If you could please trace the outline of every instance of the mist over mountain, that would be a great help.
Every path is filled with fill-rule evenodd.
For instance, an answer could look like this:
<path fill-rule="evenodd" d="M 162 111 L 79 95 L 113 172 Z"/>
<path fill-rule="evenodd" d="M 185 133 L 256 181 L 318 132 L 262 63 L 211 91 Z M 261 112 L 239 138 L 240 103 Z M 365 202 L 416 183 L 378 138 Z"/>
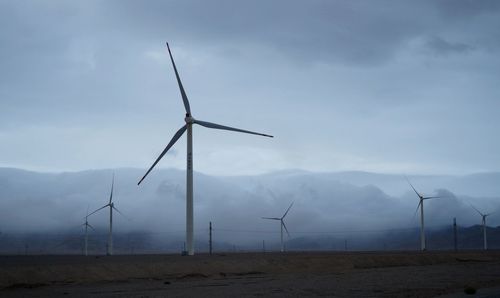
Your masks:
<path fill-rule="evenodd" d="M 419 224 L 415 211 L 418 203 L 418 198 L 402 176 L 362 172 L 315 173 L 298 170 L 289 170 L 254 176 L 210 176 L 195 172 L 194 185 L 195 238 L 198 243 L 206 242 L 209 222 L 213 222 L 215 239 L 220 243 L 248 245 L 256 245 L 264 240 L 271 246 L 279 242 L 279 222 L 261 219 L 261 217 L 281 217 L 290 204 L 294 205 L 285 219 L 286 224 L 290 232 L 290 245 L 306 239 L 338 236 L 340 240 L 357 234 L 366 238 L 400 229 L 416 229 Z M 126 216 L 114 213 L 114 231 L 122 236 L 128 233 L 142 234 L 160 241 L 182 243 L 185 224 L 185 171 L 173 169 L 157 169 L 138 187 L 137 180 L 144 174 L 144 169 L 127 168 L 58 173 L 40 173 L 11 168 L 0 168 L 0 231 L 5 235 L 26 234 L 68 234 L 81 235 L 85 216 L 88 207 L 90 212 L 106 204 L 109 199 L 112 174 L 115 173 L 114 205 Z M 499 183 L 500 173 L 483 173 L 467 176 L 408 176 L 419 192 L 429 195 L 438 194 L 446 198 L 425 201 L 426 226 L 432 229 L 450 225 L 455 216 L 460 226 L 470 226 L 481 223 L 479 215 L 471 208 L 470 204 L 485 212 L 498 212 L 488 217 L 488 226 L 493 227 L 500 224 Z M 107 234 L 109 212 L 107 208 L 89 217 L 89 223 L 96 228 L 94 238 Z"/>

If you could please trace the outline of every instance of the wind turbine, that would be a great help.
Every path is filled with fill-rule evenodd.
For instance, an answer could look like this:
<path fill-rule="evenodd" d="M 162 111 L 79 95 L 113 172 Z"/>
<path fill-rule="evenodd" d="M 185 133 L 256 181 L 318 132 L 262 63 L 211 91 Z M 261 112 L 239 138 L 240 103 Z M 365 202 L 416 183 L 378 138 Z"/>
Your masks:
<path fill-rule="evenodd" d="M 107 204 L 99 208 L 88 215 L 87 217 L 95 213 L 104 208 L 109 207 L 109 229 L 108 240 L 107 251 L 107 255 L 112 255 L 113 253 L 113 247 L 112 230 L 113 220 L 112 222 L 113 216 L 113 209 L 125 217 L 125 215 L 121 212 L 114 206 L 114 202 L 112 202 L 113 197 L 114 181 L 114 173 L 113 175 L 111 189 L 109 201 Z"/>
<path fill-rule="evenodd" d="M 85 227 L 85 245 L 84 250 L 85 256 L 88 256 L 88 229 L 89 227 L 94 230 L 95 230 L 88 222 L 89 212 L 89 208 L 87 208 L 87 214 L 85 218 L 85 223 L 83 224 Z"/>
<path fill-rule="evenodd" d="M 421 240 L 421 250 L 424 251 L 426 250 L 425 232 L 424 227 L 424 208 L 423 204 L 424 200 L 432 199 L 437 198 L 441 198 L 441 196 L 424 196 L 417 191 L 413 186 L 407 177 L 405 177 L 407 181 L 419 198 L 419 203 L 415 212 L 415 214 L 417 213 L 419 208 L 420 208 L 421 226 L 420 236 Z"/>
<path fill-rule="evenodd" d="M 484 250 L 487 250 L 487 242 L 486 225 L 486 218 L 493 213 L 484 214 L 482 213 L 476 208 L 472 205 L 470 206 L 475 210 L 481 215 L 482 219 L 483 234 Z"/>
<path fill-rule="evenodd" d="M 284 248 L 283 231 L 283 227 L 290 238 L 290 235 L 288 229 L 287 229 L 285 224 L 284 221 L 285 216 L 287 215 L 292 206 L 293 206 L 294 202 L 293 201 L 281 218 L 275 217 L 262 217 L 262 219 L 276 220 L 280 221 L 281 235 L 281 252 L 284 252 Z"/>
<path fill-rule="evenodd" d="M 193 227 L 193 159 L 192 130 L 193 124 L 197 124 L 209 128 L 233 131 L 269 137 L 273 137 L 273 136 L 241 129 L 221 125 L 209 122 L 198 120 L 192 117 L 190 105 L 179 75 L 172 55 L 168 43 L 166 43 L 169 54 L 175 74 L 185 109 L 185 124 L 176 132 L 171 140 L 143 177 L 139 180 L 138 185 L 142 182 L 172 146 L 176 143 L 187 129 L 187 160 L 186 183 L 186 232 L 187 254 L 190 255 L 194 255 L 193 236 L 194 236 Z"/>

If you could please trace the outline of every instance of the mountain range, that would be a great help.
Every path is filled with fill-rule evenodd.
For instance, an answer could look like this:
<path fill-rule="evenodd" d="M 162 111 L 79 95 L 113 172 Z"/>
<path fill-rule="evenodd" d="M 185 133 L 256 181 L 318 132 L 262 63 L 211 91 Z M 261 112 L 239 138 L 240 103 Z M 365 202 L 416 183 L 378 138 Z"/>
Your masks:
<path fill-rule="evenodd" d="M 292 201 L 294 205 L 285 220 L 291 235 L 287 245 L 299 249 L 306 243 L 324 243 L 317 247 L 341 247 L 347 237 L 351 243 L 361 243 L 391 233 L 418 235 L 418 215 L 414 215 L 419 200 L 402 175 L 361 172 L 343 172 L 317 173 L 300 170 L 288 170 L 253 176 L 213 176 L 195 172 L 195 237 L 199 243 L 206 243 L 209 221 L 213 223 L 215 236 L 218 242 L 229 246 L 249 247 L 261 245 L 263 240 L 271 246 L 279 242 L 279 223 L 262 219 L 260 217 L 280 217 Z M 114 204 L 125 216 L 116 213 L 114 228 L 116 235 L 138 234 L 149 235 L 154 243 L 183 243 L 185 218 L 185 172 L 177 169 L 156 169 L 143 184 L 137 186 L 138 178 L 144 174 L 144 169 L 125 168 L 56 173 L 41 173 L 12 168 L 0 168 L 0 231 L 3 237 L 18 235 L 80 235 L 87 209 L 94 210 L 106 204 L 109 197 L 111 178 L 115 172 Z M 430 233 L 449 228 L 454 218 L 461 227 L 474 229 L 482 218 L 472 209 L 471 204 L 486 213 L 494 212 L 488 219 L 488 225 L 493 228 L 500 223 L 500 183 L 500 173 L 493 172 L 461 176 L 445 175 L 407 175 L 417 191 L 430 195 L 440 195 L 444 198 L 425 201 L 426 226 Z M 91 216 L 88 221 L 99 231 L 93 233 L 105 235 L 109 213 L 101 211 Z M 397 247 L 388 237 L 379 247 Z M 464 239 L 464 248 L 469 246 Z"/>

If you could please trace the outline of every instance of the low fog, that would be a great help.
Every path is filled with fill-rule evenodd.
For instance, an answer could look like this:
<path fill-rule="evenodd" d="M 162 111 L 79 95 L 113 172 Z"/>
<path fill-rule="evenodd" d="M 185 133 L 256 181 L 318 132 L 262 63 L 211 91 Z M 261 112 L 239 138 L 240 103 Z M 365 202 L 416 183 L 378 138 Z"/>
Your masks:
<path fill-rule="evenodd" d="M 414 214 L 419 200 L 402 175 L 392 175 L 362 172 L 316 173 L 290 170 L 255 176 L 210 176 L 195 172 L 195 210 L 195 241 L 206 242 L 208 235 L 208 223 L 212 221 L 214 238 L 219 243 L 236 243 L 240 245 L 255 245 L 265 240 L 271 247 L 279 242 L 279 222 L 261 219 L 261 217 L 281 217 L 290 204 L 294 205 L 285 219 L 286 224 L 290 232 L 290 241 L 307 237 L 349 236 L 358 233 L 369 234 L 419 228 L 419 216 Z M 27 234 L 43 236 L 49 234 L 82 235 L 87 207 L 91 212 L 108 203 L 113 171 L 115 175 L 115 186 L 114 197 L 115 207 L 126 216 L 114 212 L 114 232 L 149 236 L 159 241 L 182 243 L 185 229 L 185 172 L 173 169 L 156 170 L 138 187 L 137 182 L 145 171 L 141 169 L 91 170 L 87 171 L 62 173 L 39 173 L 3 167 L 0 171 L 0 231 L 5 234 Z M 499 211 L 498 201 L 499 185 L 492 182 L 500 178 L 498 172 L 464 176 L 408 176 L 418 190 L 425 195 L 439 195 L 443 198 L 424 201 L 426 225 L 430 230 L 451 225 L 454 216 L 461 227 L 480 224 L 480 216 L 471 208 L 470 203 L 485 213 Z M 105 237 L 108 228 L 109 212 L 106 208 L 89 217 L 89 222 L 96 230 L 90 230 L 90 237 Z M 488 225 L 492 227 L 499 225 L 500 212 L 488 217 Z"/>

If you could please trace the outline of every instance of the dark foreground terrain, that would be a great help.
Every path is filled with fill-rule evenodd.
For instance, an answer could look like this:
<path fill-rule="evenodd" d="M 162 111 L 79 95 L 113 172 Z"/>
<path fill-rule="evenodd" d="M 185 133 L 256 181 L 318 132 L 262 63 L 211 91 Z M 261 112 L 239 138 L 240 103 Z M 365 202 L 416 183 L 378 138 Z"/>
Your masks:
<path fill-rule="evenodd" d="M 479 290 L 474 297 L 500 297 L 500 251 L 483 252 L 384 252 L 320 253 L 292 252 L 283 254 L 275 253 L 247 253 L 200 255 L 185 257 L 174 255 L 124 255 L 107 257 L 101 256 L 0 256 L 0 297 L 54 297 L 68 295 L 72 297 L 104 296 L 147 297 L 218 297 L 225 296 L 240 297 L 297 296 L 376 297 L 430 297 L 444 295 L 451 297 L 466 296 L 463 290 L 467 287 Z"/>

